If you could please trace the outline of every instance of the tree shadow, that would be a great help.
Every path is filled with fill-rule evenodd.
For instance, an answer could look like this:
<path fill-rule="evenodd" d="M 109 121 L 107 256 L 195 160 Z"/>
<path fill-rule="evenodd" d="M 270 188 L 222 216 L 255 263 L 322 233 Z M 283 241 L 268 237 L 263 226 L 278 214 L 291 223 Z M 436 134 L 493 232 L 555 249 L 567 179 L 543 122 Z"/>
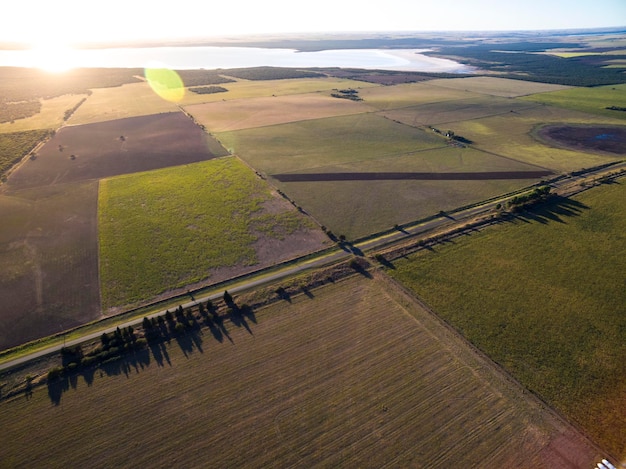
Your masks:
<path fill-rule="evenodd" d="M 304 286 L 301 286 L 301 290 L 309 299 L 313 299 L 314 297 L 313 293 L 312 293 L 306 285 L 302 285 Z"/>
<path fill-rule="evenodd" d="M 275 290 L 275 292 L 280 300 L 284 300 L 290 303 L 292 302 L 290 293 L 283 287 L 282 286 Z M 232 308 L 232 305 L 229 306 Z"/>
<path fill-rule="evenodd" d="M 191 326 L 185 330 L 175 335 L 175 339 L 178 345 L 186 358 L 197 349 L 201 353 L 203 353 L 202 343 L 202 339 L 200 335 L 199 327 L 196 324 Z"/>
<path fill-rule="evenodd" d="M 232 324 L 233 324 L 237 327 L 244 327 L 249 334 L 254 335 L 250 328 L 247 322 L 246 318 L 243 314 L 241 309 L 234 303 L 230 306 L 230 310 L 227 316 Z"/>
<path fill-rule="evenodd" d="M 367 269 L 368 266 L 369 268 L 369 264 L 365 261 L 364 260 L 352 259 L 349 264 L 350 267 L 358 273 L 362 275 L 366 278 L 371 279 L 373 278 L 371 274 Z"/>
<path fill-rule="evenodd" d="M 543 224 L 554 222 L 565 224 L 567 223 L 566 219 L 572 217 L 579 216 L 585 210 L 591 209 L 590 207 L 577 200 L 556 195 L 553 195 L 549 200 L 543 203 L 529 207 L 522 211 L 513 212 L 511 216 L 516 220 L 527 223 L 537 222 Z"/>

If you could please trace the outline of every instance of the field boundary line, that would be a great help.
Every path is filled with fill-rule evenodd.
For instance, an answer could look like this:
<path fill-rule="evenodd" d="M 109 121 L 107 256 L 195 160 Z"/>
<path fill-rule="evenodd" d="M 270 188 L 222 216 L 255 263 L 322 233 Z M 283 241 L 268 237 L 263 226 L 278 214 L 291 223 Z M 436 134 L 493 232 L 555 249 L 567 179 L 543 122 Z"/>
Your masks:
<path fill-rule="evenodd" d="M 577 423 L 570 420 L 547 402 L 536 392 L 526 387 L 512 375 L 501 365 L 492 359 L 484 352 L 470 341 L 453 326 L 440 316 L 422 299 L 413 291 L 409 289 L 388 275 L 382 269 L 377 268 L 374 274 L 377 278 L 424 309 L 429 316 L 443 327 L 455 337 L 464 345 L 475 354 L 477 358 L 492 370 L 495 374 L 506 382 L 515 387 L 525 397 L 538 405 L 540 410 L 548 413 L 567 428 L 576 433 L 599 453 L 611 458 L 614 460 L 620 460 L 615 455 L 611 454 L 606 450 L 600 447 Z"/>

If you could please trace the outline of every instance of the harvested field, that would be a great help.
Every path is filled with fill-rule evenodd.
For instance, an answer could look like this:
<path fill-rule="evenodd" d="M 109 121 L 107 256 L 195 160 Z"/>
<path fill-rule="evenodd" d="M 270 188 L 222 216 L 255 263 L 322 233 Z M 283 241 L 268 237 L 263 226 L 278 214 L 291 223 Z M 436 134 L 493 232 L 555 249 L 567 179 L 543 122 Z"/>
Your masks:
<path fill-rule="evenodd" d="M 445 319 L 524 384 L 585 429 L 592 438 L 623 461 L 626 456 L 626 361 L 626 344 L 623 339 L 626 328 L 624 309 L 626 302 L 626 212 L 623 208 L 626 188 L 623 178 L 612 184 L 594 188 L 571 199 L 557 199 L 530 212 L 520 214 L 509 222 L 477 232 L 393 262 L 395 269 L 389 272 L 415 291 Z"/>
<path fill-rule="evenodd" d="M 195 120 L 212 132 L 220 132 L 244 129 L 321 118 L 362 113 L 371 110 L 368 106 L 349 100 L 334 98 L 322 93 L 254 98 L 231 101 L 222 101 L 190 106 L 184 109 L 193 116 Z"/>
<path fill-rule="evenodd" d="M 181 112 L 122 119 L 80 126 L 64 127 L 38 151 L 36 158 L 28 161 L 10 177 L 7 186 L 13 190 L 24 188 L 101 178 L 121 174 L 136 172 L 201 161 L 227 154 L 223 148 Z"/>
<path fill-rule="evenodd" d="M 67 123 L 74 125 L 81 125 L 140 116 L 147 116 L 153 114 L 175 112 L 179 110 L 176 104 L 165 100 L 158 96 L 146 82 L 122 85 L 118 87 L 96 89 L 72 116 Z"/>
<path fill-rule="evenodd" d="M 460 100 L 474 97 L 479 97 L 479 95 L 461 90 L 450 89 L 439 86 L 431 86 L 432 81 L 418 83 L 397 85 L 395 86 L 379 86 L 371 87 L 359 90 L 360 97 L 363 98 L 363 103 L 381 110 L 385 110 L 401 108 L 421 104 L 445 101 Z"/>
<path fill-rule="evenodd" d="M 626 154 L 626 127 L 597 126 L 571 125 L 549 125 L 540 128 L 536 134 L 543 140 L 558 146 L 579 151 L 587 151 L 622 155 Z"/>
<path fill-rule="evenodd" d="M 457 90 L 464 90 L 470 92 L 510 98 L 540 93 L 552 92 L 572 88 L 568 86 L 518 80 L 493 77 L 467 77 L 463 78 L 452 78 L 429 81 L 429 85 L 436 86 Z"/>
<path fill-rule="evenodd" d="M 0 233 L 0 297 L 0 349 L 4 349 L 96 319 L 100 313 L 97 247 L 97 181 L 29 189 L 0 195 L 0 218 L 2 222 Z"/>
<path fill-rule="evenodd" d="M 590 467 L 603 456 L 570 428 L 552 416 L 407 297 L 381 281 L 359 278 L 328 286 L 254 313 L 243 328 L 226 321 L 223 326 L 228 336 L 220 342 L 206 329 L 108 366 L 107 373 L 87 373 L 52 385 L 48 391 L 37 387 L 28 399 L 21 398 L 0 402 L 0 420 L 6 440 L 0 448 L 0 459 L 11 466 L 72 466 L 107 467 L 125 465 L 131 452 L 133 463 L 140 466 L 229 467 L 385 467 Z M 59 399 L 59 405 L 50 405 L 50 399 Z"/>
<path fill-rule="evenodd" d="M 435 126 L 447 123 L 496 116 L 506 119 L 510 115 L 536 106 L 531 103 L 491 96 L 481 96 L 463 99 L 425 104 L 380 112 L 387 118 L 417 127 L 426 126 Z M 447 128 L 440 128 L 443 133 Z"/>
<path fill-rule="evenodd" d="M 330 242 L 325 234 L 286 201 L 271 191 L 269 185 L 258 177 L 238 159 L 231 157 L 201 163 L 118 177 L 101 181 L 99 198 L 100 260 L 103 308 L 109 308 L 142 302 L 155 296 L 191 285 L 198 286 L 206 285 L 320 249 Z"/>
<path fill-rule="evenodd" d="M 288 79 L 253 81 L 241 80 L 234 83 L 228 83 L 223 85 L 229 91 L 217 94 L 201 95 L 187 92 L 180 104 L 184 106 L 207 102 L 226 101 L 230 100 L 302 94 L 325 91 L 330 91 L 334 89 L 379 87 L 377 85 L 348 79 L 328 78 L 302 78 L 298 79 Z"/>

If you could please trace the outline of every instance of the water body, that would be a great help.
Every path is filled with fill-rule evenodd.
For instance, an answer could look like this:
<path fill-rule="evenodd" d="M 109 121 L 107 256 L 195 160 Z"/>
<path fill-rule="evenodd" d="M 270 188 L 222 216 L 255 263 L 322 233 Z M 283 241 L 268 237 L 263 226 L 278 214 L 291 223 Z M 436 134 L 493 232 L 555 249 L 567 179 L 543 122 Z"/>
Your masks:
<path fill-rule="evenodd" d="M 132 68 L 161 67 L 173 69 L 202 69 L 243 68 L 263 66 L 286 67 L 333 67 L 455 73 L 471 73 L 473 68 L 450 60 L 426 56 L 423 49 L 366 49 L 328 50 L 312 52 L 301 52 L 291 49 L 239 47 L 184 47 L 121 48 L 42 51 L 34 50 L 0 50 L 0 66 L 55 68 L 55 63 L 59 69 L 64 69 L 84 67 L 91 68 Z"/>

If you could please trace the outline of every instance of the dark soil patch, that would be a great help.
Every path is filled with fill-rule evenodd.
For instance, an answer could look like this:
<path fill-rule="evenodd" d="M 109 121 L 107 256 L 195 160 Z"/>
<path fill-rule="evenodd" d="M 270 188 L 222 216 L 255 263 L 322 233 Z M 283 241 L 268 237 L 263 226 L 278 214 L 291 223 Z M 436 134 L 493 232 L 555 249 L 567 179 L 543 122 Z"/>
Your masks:
<path fill-rule="evenodd" d="M 335 173 L 278 174 L 271 176 L 281 182 L 303 182 L 326 181 L 368 181 L 391 180 L 488 180 L 535 179 L 550 175 L 551 171 L 508 171 L 504 172 L 452 172 L 444 173 L 400 172 L 377 172 L 363 173 L 357 172 Z"/>
<path fill-rule="evenodd" d="M 570 149 L 582 151 L 609 153 L 615 155 L 622 155 L 626 154 L 626 127 L 610 126 L 589 126 L 557 125 L 548 125 L 539 129 L 537 133 L 540 138 L 552 144 Z"/>
<path fill-rule="evenodd" d="M 198 162 L 225 155 L 227 151 L 182 113 L 165 113 L 62 128 L 38 153 L 36 158 L 28 161 L 9 178 L 8 185 L 10 189 L 15 189 L 101 178 L 124 174 Z"/>
<path fill-rule="evenodd" d="M 97 222 L 97 181 L 81 183 L 23 190 L 9 196 L 0 195 L 0 217 L 3 221 L 3 228 L 0 234 L 0 310 L 0 350 L 77 326 L 100 317 L 100 293 L 98 277 Z"/>

